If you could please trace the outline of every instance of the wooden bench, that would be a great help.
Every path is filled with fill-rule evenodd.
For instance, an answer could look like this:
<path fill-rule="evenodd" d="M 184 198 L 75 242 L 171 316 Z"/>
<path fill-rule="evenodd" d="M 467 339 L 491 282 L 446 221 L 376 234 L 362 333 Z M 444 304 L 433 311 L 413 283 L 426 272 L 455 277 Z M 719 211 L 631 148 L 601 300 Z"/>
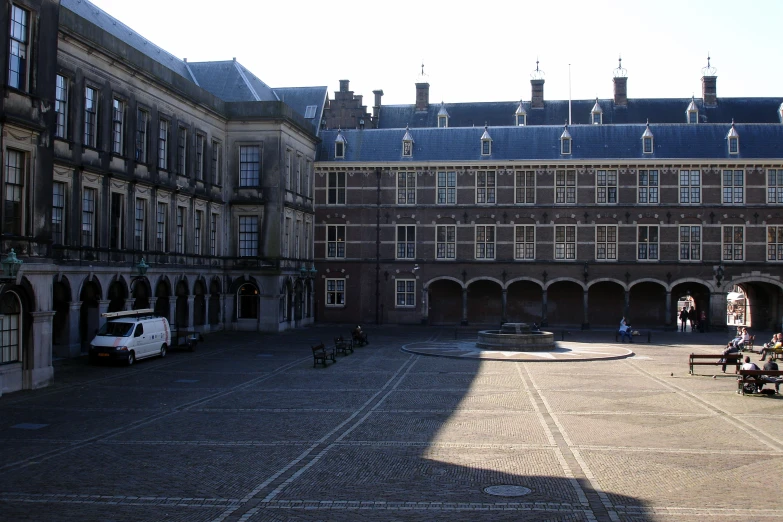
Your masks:
<path fill-rule="evenodd" d="M 691 353 L 689 356 L 689 373 L 694 375 L 694 366 L 699 365 L 716 365 L 720 366 L 727 365 L 735 365 L 735 373 L 738 373 L 742 360 L 742 354 L 737 352 L 725 355 L 721 354 L 695 354 Z"/>
<path fill-rule="evenodd" d="M 203 337 L 201 333 L 193 330 L 179 329 L 171 329 L 172 343 L 172 347 L 178 347 L 183 346 L 190 351 L 195 351 L 198 342 L 203 342 Z"/>
<path fill-rule="evenodd" d="M 312 346 L 312 351 L 314 359 L 314 367 L 318 364 L 322 364 L 325 368 L 327 365 L 327 360 L 331 359 L 334 362 L 336 362 L 335 352 L 335 348 L 331 347 L 327 348 L 322 342 L 320 344 Z"/>
<path fill-rule="evenodd" d="M 369 344 L 368 337 L 367 333 L 363 331 L 360 333 L 353 331 L 351 333 L 352 343 L 354 346 L 361 347 Z"/>
<path fill-rule="evenodd" d="M 749 337 L 749 341 L 740 345 L 740 351 L 745 352 L 758 353 L 754 351 L 755 335 L 752 335 Z"/>
<path fill-rule="evenodd" d="M 769 383 L 776 385 L 776 389 L 783 380 L 777 382 L 777 379 L 783 379 L 783 371 L 777 370 L 744 370 L 740 369 L 739 372 L 737 393 L 745 395 L 745 384 L 759 384 L 762 386 Z"/>
<path fill-rule="evenodd" d="M 334 347 L 337 353 L 342 353 L 345 355 L 347 355 L 349 351 L 353 353 L 353 340 L 345 340 L 342 336 L 334 337 Z"/>

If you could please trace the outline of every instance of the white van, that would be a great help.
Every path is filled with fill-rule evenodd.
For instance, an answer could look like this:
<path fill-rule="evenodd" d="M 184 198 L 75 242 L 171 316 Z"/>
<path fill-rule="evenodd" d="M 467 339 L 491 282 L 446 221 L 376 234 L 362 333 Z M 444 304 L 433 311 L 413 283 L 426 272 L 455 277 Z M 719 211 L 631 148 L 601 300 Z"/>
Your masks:
<path fill-rule="evenodd" d="M 155 317 L 153 308 L 127 311 L 106 313 L 101 315 L 108 320 L 97 333 L 90 346 L 89 352 L 90 362 L 96 362 L 103 360 L 119 360 L 131 365 L 138 359 L 156 356 L 164 357 L 171 342 L 171 334 L 168 320 L 164 317 Z"/>

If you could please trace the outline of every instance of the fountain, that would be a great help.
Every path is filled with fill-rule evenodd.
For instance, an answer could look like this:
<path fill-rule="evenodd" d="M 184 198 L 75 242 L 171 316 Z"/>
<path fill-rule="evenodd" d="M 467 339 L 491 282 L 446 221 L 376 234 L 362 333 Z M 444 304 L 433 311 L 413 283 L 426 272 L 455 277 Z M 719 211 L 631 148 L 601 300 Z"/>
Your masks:
<path fill-rule="evenodd" d="M 553 332 L 540 331 L 535 324 L 531 325 L 526 323 L 504 323 L 499 330 L 489 330 L 479 331 L 476 346 L 483 349 L 506 351 L 547 351 L 555 349 Z"/>

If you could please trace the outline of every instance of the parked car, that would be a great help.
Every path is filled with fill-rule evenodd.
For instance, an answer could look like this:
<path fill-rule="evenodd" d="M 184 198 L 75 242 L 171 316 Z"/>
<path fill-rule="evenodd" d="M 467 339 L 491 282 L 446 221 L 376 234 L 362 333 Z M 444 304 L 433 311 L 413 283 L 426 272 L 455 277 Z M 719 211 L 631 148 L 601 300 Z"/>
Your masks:
<path fill-rule="evenodd" d="M 108 320 L 100 329 L 91 343 L 89 351 L 90 361 L 94 363 L 103 360 L 120 361 L 130 366 L 137 360 L 157 356 L 165 357 L 167 350 L 171 343 L 171 332 L 168 320 L 164 317 L 156 317 L 152 309 L 137 310 L 101 314 Z"/>

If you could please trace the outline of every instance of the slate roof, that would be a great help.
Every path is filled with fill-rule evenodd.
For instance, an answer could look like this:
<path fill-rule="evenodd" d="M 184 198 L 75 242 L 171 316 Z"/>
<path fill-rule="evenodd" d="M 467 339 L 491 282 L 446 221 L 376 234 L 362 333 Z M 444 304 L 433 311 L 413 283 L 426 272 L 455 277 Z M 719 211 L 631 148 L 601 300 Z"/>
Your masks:
<path fill-rule="evenodd" d="M 201 87 L 227 102 L 246 101 L 279 101 L 278 97 L 271 88 L 238 62 L 234 60 L 228 61 L 194 62 L 187 63 L 197 82 Z"/>
<path fill-rule="evenodd" d="M 560 137 L 564 130 L 564 126 L 489 127 L 492 138 L 492 155 L 481 156 L 481 137 L 485 128 L 421 128 L 411 132 L 416 138 L 412 157 L 402 157 L 402 140 L 406 129 L 383 129 L 341 130 L 346 141 L 345 159 L 334 159 L 334 140 L 338 132 L 331 130 L 321 132 L 322 141 L 318 150 L 318 161 L 353 162 L 420 162 L 424 161 L 457 162 L 473 161 L 490 162 L 514 160 L 546 161 L 565 160 L 633 160 L 738 159 L 742 160 L 774 158 L 783 162 L 783 124 L 736 124 L 735 128 L 739 136 L 739 154 L 730 155 L 726 138 L 731 124 L 683 124 L 651 124 L 650 129 L 655 137 L 653 154 L 642 154 L 642 136 L 647 128 L 645 124 L 622 125 L 574 125 L 567 127 L 572 139 L 572 155 L 560 155 Z"/>
<path fill-rule="evenodd" d="M 157 62 L 190 81 L 191 77 L 187 70 L 185 62 L 169 53 L 148 40 L 132 29 L 96 6 L 87 0 L 60 0 L 61 7 L 69 10 L 90 22 Z"/>
<path fill-rule="evenodd" d="M 603 112 L 603 124 L 622 124 L 645 123 L 649 118 L 650 124 L 671 123 L 685 123 L 687 110 L 692 98 L 676 99 L 629 99 L 626 107 L 615 106 L 613 99 L 598 99 Z M 719 98 L 716 107 L 705 107 L 701 99 L 695 99 L 700 123 L 730 123 L 733 119 L 739 123 L 781 123 L 779 108 L 783 98 Z M 520 101 L 502 102 L 445 103 L 445 108 L 449 111 L 449 127 L 512 126 L 516 124 L 515 117 Z M 381 105 L 378 128 L 385 129 L 411 127 L 409 128 L 437 127 L 437 115 L 441 108 L 441 104 L 431 104 L 426 111 L 415 111 L 415 105 Z M 543 109 L 532 109 L 529 102 L 521 102 L 527 114 L 527 124 L 531 126 L 552 125 L 563 125 L 568 119 L 568 100 L 545 101 Z M 575 100 L 571 102 L 572 121 L 574 125 L 591 123 L 591 111 L 597 100 Z"/>
<path fill-rule="evenodd" d="M 318 135 L 323 114 L 323 110 L 328 98 L 328 87 L 324 86 L 316 86 L 314 87 L 300 87 L 274 88 L 273 91 L 278 97 L 282 101 L 304 117 L 307 106 L 314 105 L 316 106 L 315 116 L 311 119 L 307 119 L 313 124 L 317 136 Z"/>

